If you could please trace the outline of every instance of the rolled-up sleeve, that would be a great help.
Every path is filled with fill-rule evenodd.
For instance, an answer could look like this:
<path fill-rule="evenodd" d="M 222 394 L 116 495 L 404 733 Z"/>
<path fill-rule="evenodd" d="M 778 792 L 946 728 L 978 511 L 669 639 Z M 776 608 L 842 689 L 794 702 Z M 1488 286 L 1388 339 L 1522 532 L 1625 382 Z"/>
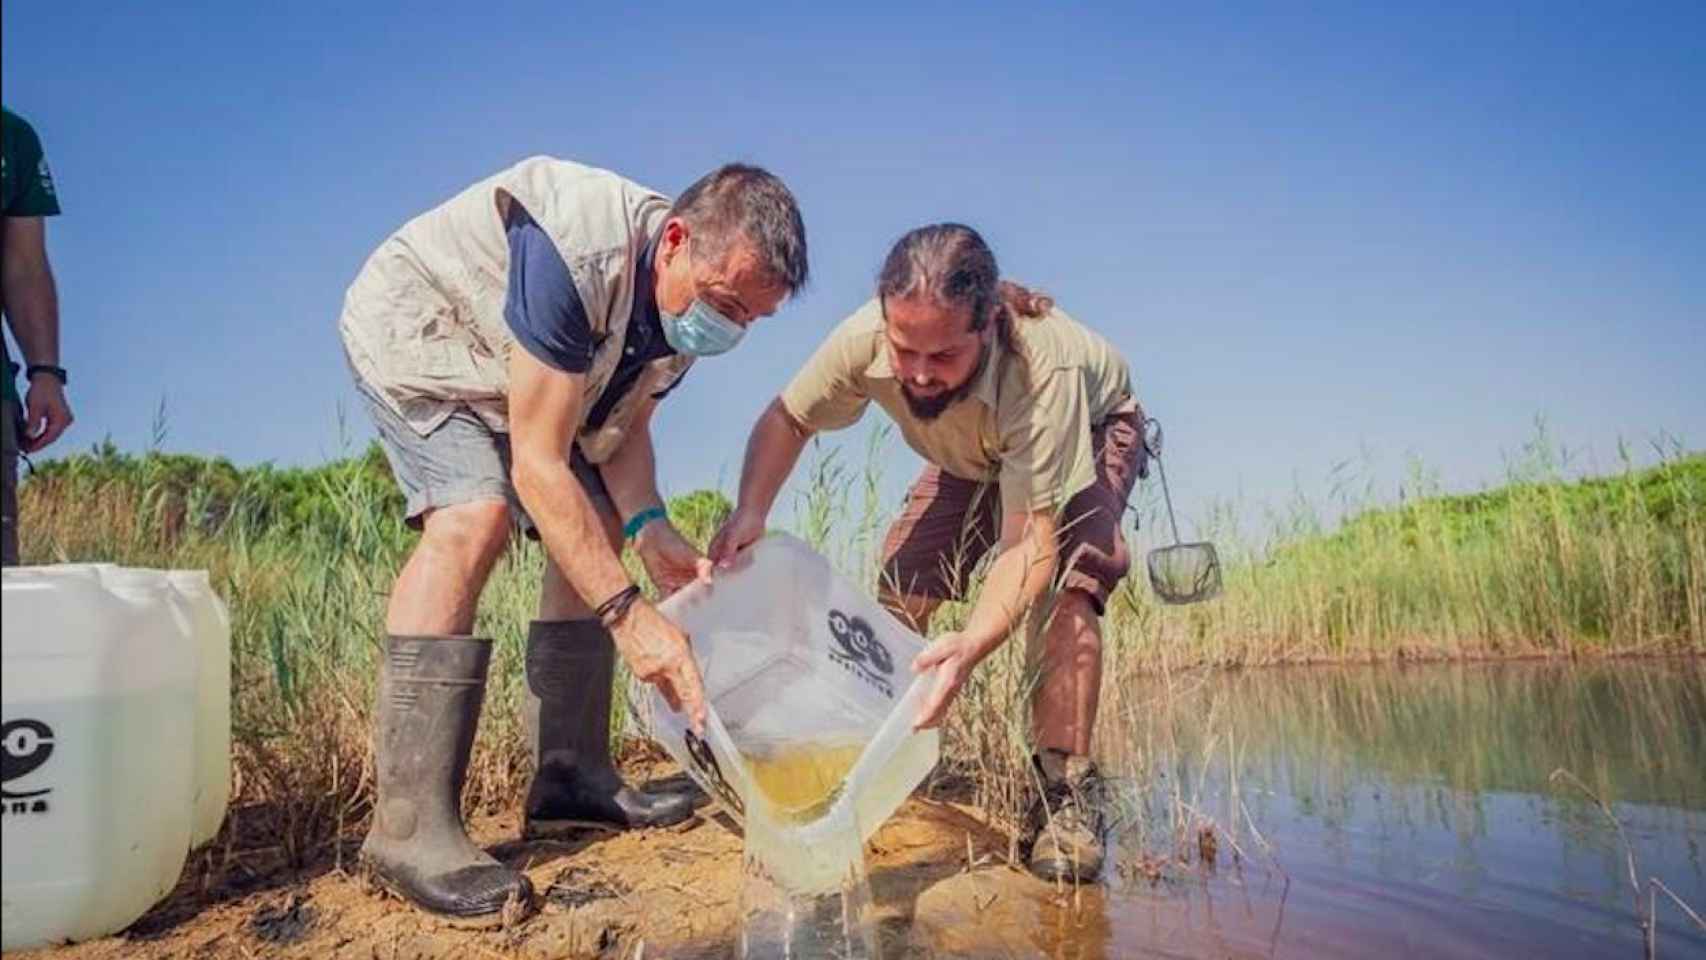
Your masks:
<path fill-rule="evenodd" d="M 861 375 L 873 359 L 874 336 L 863 330 L 857 314 L 840 325 L 818 349 L 788 385 L 781 396 L 783 405 L 791 417 L 811 431 L 841 430 L 860 420 L 871 398 L 864 388 Z"/>
<path fill-rule="evenodd" d="M 14 196 L 10 197 L 3 212 L 6 217 L 47 217 L 60 215 L 61 210 L 54 181 L 48 166 L 39 137 L 28 122 L 7 111 L 4 132 L 10 142 L 5 145 L 6 161 L 15 168 L 8 173 L 14 178 L 17 187 Z"/>
<path fill-rule="evenodd" d="M 510 259 L 504 314 L 507 325 L 518 343 L 540 362 L 566 373 L 584 373 L 590 368 L 595 346 L 586 312 L 564 261 L 546 232 L 524 212 L 516 208 L 507 229 Z"/>

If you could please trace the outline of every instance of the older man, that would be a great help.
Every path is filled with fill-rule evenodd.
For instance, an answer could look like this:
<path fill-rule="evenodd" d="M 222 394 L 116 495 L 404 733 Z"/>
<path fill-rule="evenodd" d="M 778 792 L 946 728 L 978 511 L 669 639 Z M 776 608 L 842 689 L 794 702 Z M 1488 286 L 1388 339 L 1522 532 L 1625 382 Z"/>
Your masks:
<path fill-rule="evenodd" d="M 667 590 L 708 573 L 709 563 L 668 523 L 657 487 L 649 419 L 696 358 L 725 352 L 807 280 L 806 238 L 795 199 L 779 179 L 756 166 L 726 165 L 695 182 L 675 202 L 607 171 L 540 156 L 505 170 L 408 223 L 377 248 L 349 289 L 340 326 L 346 354 L 407 501 L 407 522 L 423 534 L 391 592 L 377 725 L 378 799 L 362 855 L 375 879 L 429 912 L 459 917 L 493 917 L 510 899 L 527 900 L 528 880 L 475 847 L 464 832 L 458 802 L 482 700 L 491 643 L 472 635 L 479 596 L 516 523 L 543 542 L 548 558 L 538 616 L 527 637 L 528 724 L 536 767 L 526 803 L 524 836 L 539 836 L 589 821 L 621 828 L 670 824 L 691 814 L 688 796 L 644 794 L 622 783 L 607 751 L 614 653 L 699 724 L 703 715 L 701 680 L 683 632 L 640 598 L 618 559 L 624 539 L 631 540 L 652 578 Z"/>
<path fill-rule="evenodd" d="M 1033 712 L 1034 761 L 1046 788 L 1029 814 L 1029 867 L 1043 877 L 1088 880 L 1099 872 L 1103 857 L 1102 818 L 1095 801 L 1098 778 L 1089 754 L 1101 672 L 1101 619 L 1109 593 L 1127 572 L 1130 556 L 1119 525 L 1134 481 L 1145 472 L 1140 408 L 1133 396 L 1127 364 L 1104 339 L 1055 308 L 1051 299 L 1000 278 L 994 255 L 971 227 L 941 223 L 909 232 L 891 250 L 879 279 L 877 297 L 844 321 L 761 417 L 749 440 L 736 510 L 711 544 L 711 559 L 721 563 L 759 536 L 777 493 L 812 433 L 852 425 L 874 399 L 897 423 L 908 444 L 928 462 L 886 542 L 881 588 L 883 602 L 922 631 L 940 602 L 963 595 L 969 572 L 994 545 L 1000 548 L 964 629 L 938 637 L 914 666 L 937 669 L 937 679 L 916 724 L 937 725 L 974 667 L 1002 643 L 1053 581 L 1063 586 L 1045 626 Z"/>

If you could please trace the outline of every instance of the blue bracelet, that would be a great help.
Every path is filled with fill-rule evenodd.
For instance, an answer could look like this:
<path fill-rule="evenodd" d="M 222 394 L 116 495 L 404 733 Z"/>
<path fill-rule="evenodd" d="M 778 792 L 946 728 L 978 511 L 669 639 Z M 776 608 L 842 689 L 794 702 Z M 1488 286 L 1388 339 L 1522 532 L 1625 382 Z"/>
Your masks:
<path fill-rule="evenodd" d="M 623 531 L 625 540 L 633 540 L 644 526 L 654 520 L 667 517 L 667 512 L 663 506 L 653 506 L 640 512 L 628 520 L 624 526 Z"/>

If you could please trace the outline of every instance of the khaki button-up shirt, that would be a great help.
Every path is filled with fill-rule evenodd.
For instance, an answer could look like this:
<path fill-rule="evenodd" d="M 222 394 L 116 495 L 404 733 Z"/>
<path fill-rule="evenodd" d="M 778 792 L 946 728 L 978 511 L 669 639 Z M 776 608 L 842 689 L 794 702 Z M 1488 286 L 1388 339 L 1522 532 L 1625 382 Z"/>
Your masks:
<path fill-rule="evenodd" d="M 1003 509 L 1009 513 L 1055 510 L 1095 481 L 1091 431 L 1111 414 L 1137 410 L 1126 360 L 1104 339 L 1057 308 L 1041 318 L 1019 319 L 1014 327 L 1024 356 L 1015 356 L 994 339 L 971 394 L 931 420 L 912 415 L 892 367 L 879 302 L 873 299 L 841 323 L 785 389 L 781 399 L 788 413 L 810 430 L 835 430 L 854 424 L 873 400 L 893 418 L 909 446 L 928 461 L 963 479 L 999 483 Z"/>

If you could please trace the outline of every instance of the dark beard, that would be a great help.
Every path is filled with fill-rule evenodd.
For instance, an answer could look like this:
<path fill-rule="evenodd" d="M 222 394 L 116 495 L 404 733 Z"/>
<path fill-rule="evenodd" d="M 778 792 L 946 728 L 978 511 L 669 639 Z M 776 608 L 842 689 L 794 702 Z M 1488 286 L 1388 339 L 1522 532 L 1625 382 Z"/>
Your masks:
<path fill-rule="evenodd" d="M 981 350 L 979 362 L 970 376 L 959 386 L 928 397 L 915 396 L 902 381 L 901 393 L 910 413 L 919 420 L 930 421 L 939 417 L 951 407 L 968 396 L 982 375 L 989 356 L 989 349 L 986 344 Z"/>

